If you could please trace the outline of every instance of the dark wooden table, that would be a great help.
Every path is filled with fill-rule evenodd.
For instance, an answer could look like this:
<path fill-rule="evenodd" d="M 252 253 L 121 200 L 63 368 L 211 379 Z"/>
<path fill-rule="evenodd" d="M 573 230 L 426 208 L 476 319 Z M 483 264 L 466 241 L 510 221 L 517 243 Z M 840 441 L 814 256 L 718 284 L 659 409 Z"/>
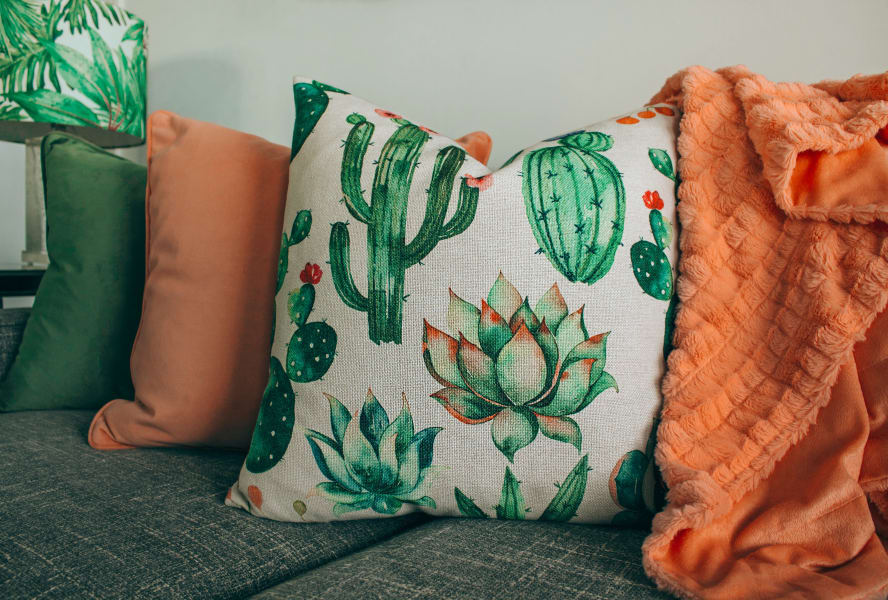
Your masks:
<path fill-rule="evenodd" d="M 40 267 L 25 266 L 18 264 L 0 264 L 0 309 L 3 309 L 3 300 L 7 297 L 21 297 L 34 296 L 41 280 L 46 268 Z"/>

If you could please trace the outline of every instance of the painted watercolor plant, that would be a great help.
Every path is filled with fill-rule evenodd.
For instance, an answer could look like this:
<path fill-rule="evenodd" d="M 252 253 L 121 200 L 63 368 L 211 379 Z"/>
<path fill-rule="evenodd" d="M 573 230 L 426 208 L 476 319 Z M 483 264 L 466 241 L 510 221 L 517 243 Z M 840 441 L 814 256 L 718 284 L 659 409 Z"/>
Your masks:
<path fill-rule="evenodd" d="M 552 500 L 540 516 L 538 520 L 566 522 L 575 517 L 585 494 L 588 470 L 588 455 L 584 455 L 561 484 L 556 483 L 555 486 L 558 490 Z M 518 481 L 507 465 L 499 503 L 494 507 L 496 518 L 501 519 L 523 520 L 531 509 L 525 506 L 525 500 Z M 490 518 L 487 514 L 471 499 L 458 488 L 454 488 L 454 494 L 459 511 L 464 516 L 474 518 Z"/>
<path fill-rule="evenodd" d="M 666 488 L 654 459 L 654 451 L 659 420 L 655 418 L 645 451 L 632 450 L 624 455 L 616 464 L 611 474 L 609 482 L 609 490 L 614 503 L 623 509 L 612 518 L 612 525 L 629 527 L 649 528 L 653 515 L 666 505 Z M 651 495 L 645 495 L 645 482 L 651 479 Z"/>
<path fill-rule="evenodd" d="M 146 96 L 145 23 L 122 9 L 97 0 L 52 0 L 46 4 L 30 0 L 4 0 L 0 5 L 0 112 L 6 120 L 25 119 L 71 125 L 99 127 L 144 138 L 144 119 Z M 126 27 L 120 46 L 112 49 L 97 30 L 101 22 Z M 69 34 L 88 34 L 90 50 L 89 56 L 59 41 L 65 24 Z M 82 97 L 65 93 L 62 82 Z"/>
<path fill-rule="evenodd" d="M 294 84 L 293 89 L 296 114 L 291 149 L 291 160 L 295 157 L 325 111 L 329 103 L 327 92 L 333 92 L 341 94 L 349 94 L 345 91 L 315 80 L 310 83 L 302 82 Z"/>
<path fill-rule="evenodd" d="M 270 360 L 270 376 L 261 403 L 249 450 L 245 462 L 246 470 L 252 473 L 266 472 L 280 462 L 291 440 L 295 417 L 295 394 L 285 369 L 277 358 L 272 356 Z"/>
<path fill-rule="evenodd" d="M 584 323 L 583 306 L 569 315 L 566 302 L 555 283 L 539 300 L 533 309 L 501 272 L 479 309 L 451 291 L 447 319 L 451 336 L 424 321 L 423 354 L 428 372 L 445 387 L 432 395 L 450 414 L 463 423 L 472 425 L 490 422 L 493 443 L 511 463 L 516 452 L 533 442 L 539 432 L 551 439 L 573 445 L 579 453 L 582 443 L 582 434 L 578 425 L 569 415 L 579 413 L 608 388 L 618 389 L 615 379 L 605 371 L 607 332 L 590 337 Z"/>
<path fill-rule="evenodd" d="M 405 292 L 406 270 L 418 264 L 442 241 L 465 231 L 474 219 L 480 190 L 458 174 L 465 160 L 465 150 L 457 146 L 447 146 L 437 153 L 428 190 L 424 218 L 412 242 L 406 240 L 408 201 L 415 171 L 423 148 L 430 138 L 430 130 L 413 124 L 398 115 L 378 110 L 379 114 L 397 123 L 399 127 L 384 143 L 378 160 L 368 203 L 360 182 L 365 156 L 376 126 L 362 115 L 354 113 L 346 118 L 353 126 L 345 141 L 341 172 L 343 201 L 352 217 L 367 226 L 367 295 L 362 294 L 355 283 L 351 268 L 350 236 L 347 222 L 333 223 L 329 241 L 331 273 L 338 294 L 348 307 L 367 313 L 369 339 L 375 343 L 401 343 L 403 308 L 408 296 Z M 448 222 L 446 217 L 456 179 L 461 179 L 456 210 Z"/>
<path fill-rule="evenodd" d="M 602 154 L 613 146 L 613 138 L 605 133 L 578 131 L 556 138 L 559 144 L 530 151 L 524 156 L 521 174 L 527 216 L 541 252 L 571 282 L 581 281 L 592 285 L 610 270 L 623 235 L 625 214 L 625 192 L 620 173 L 609 159 Z"/>
<path fill-rule="evenodd" d="M 324 322 L 308 322 L 316 297 L 315 285 L 320 282 L 322 271 L 318 265 L 307 263 L 300 275 L 302 286 L 289 292 L 287 305 L 289 318 L 295 329 L 287 346 L 285 367 L 276 356 L 271 356 L 269 380 L 263 395 L 249 451 L 245 464 L 248 471 L 258 473 L 268 471 L 280 461 L 291 440 L 295 417 L 295 395 L 291 382 L 305 383 L 321 379 L 329 369 L 335 357 L 338 336 L 331 326 Z M 312 223 L 311 212 L 301 209 L 295 218 L 289 235 L 283 233 L 278 267 L 277 288 L 279 293 L 288 270 L 290 248 L 301 242 L 309 235 Z M 276 324 L 272 320 L 272 341 Z"/>
<path fill-rule="evenodd" d="M 333 437 L 308 428 L 305 434 L 318 468 L 328 480 L 317 484 L 309 495 L 318 495 L 334 503 L 332 510 L 337 517 L 349 512 L 371 509 L 379 514 L 394 515 L 406 504 L 434 508 L 437 504 L 427 494 L 435 477 L 443 467 L 432 465 L 434 444 L 437 435 L 443 428 L 429 427 L 414 433 L 414 424 L 407 399 L 403 396 L 401 413 L 390 423 L 388 414 L 369 389 L 362 409 L 353 416 L 338 399 L 325 394 L 330 404 L 330 423 Z"/>
<path fill-rule="evenodd" d="M 664 203 L 657 190 L 647 190 L 643 196 L 643 202 L 649 210 L 649 224 L 655 243 L 643 239 L 636 242 L 630 247 L 630 259 L 634 276 L 644 293 L 656 299 L 669 302 L 666 313 L 666 325 L 664 339 L 664 357 L 668 356 L 672 346 L 672 334 L 674 326 L 674 319 L 677 303 L 674 287 L 673 267 L 666 253 L 672 242 L 674 234 L 672 224 L 662 214 Z M 664 149 L 650 148 L 647 155 L 655 169 L 673 181 L 677 191 L 678 181 L 670 156 Z"/>

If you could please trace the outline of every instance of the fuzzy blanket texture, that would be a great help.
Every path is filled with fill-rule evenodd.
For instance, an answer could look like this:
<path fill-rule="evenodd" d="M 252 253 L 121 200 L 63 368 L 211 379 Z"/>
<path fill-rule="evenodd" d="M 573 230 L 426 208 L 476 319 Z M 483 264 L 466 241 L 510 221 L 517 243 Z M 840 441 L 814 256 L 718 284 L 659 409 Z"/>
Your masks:
<path fill-rule="evenodd" d="M 694 66 L 672 76 L 651 102 L 673 102 L 683 111 L 679 141 L 681 251 L 675 343 L 663 387 L 665 402 L 655 455 L 669 489 L 669 506 L 656 516 L 644 549 L 645 569 L 660 586 L 683 598 L 886 598 L 888 586 L 888 312 L 888 188 L 888 73 L 814 84 L 774 83 L 740 66 L 714 71 Z"/>

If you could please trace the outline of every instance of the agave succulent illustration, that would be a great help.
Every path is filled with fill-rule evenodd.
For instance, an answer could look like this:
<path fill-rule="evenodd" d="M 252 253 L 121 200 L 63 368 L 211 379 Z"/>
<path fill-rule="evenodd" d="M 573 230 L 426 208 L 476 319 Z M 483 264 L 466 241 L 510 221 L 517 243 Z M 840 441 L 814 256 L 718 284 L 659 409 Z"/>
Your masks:
<path fill-rule="evenodd" d="M 540 298 L 533 309 L 501 272 L 479 309 L 451 291 L 447 320 L 451 336 L 425 322 L 423 353 L 429 374 L 446 387 L 431 395 L 452 415 L 465 424 L 478 424 L 490 421 L 492 438 L 497 448 L 512 462 L 517 451 L 533 442 L 539 431 L 551 439 L 572 444 L 580 452 L 582 436 L 579 426 L 569 415 L 583 411 L 601 392 L 618 386 L 613 377 L 604 371 L 608 332 L 589 337 L 584 321 L 583 306 L 571 314 L 556 283 Z"/>
<path fill-rule="evenodd" d="M 405 396 L 400 414 L 391 423 L 386 411 L 369 389 L 362 409 L 352 416 L 342 403 L 334 397 L 325 394 L 330 404 L 330 418 L 333 438 L 310 429 L 305 434 L 319 469 L 330 480 L 318 484 L 312 492 L 334 502 L 333 512 L 338 516 L 349 512 L 370 509 L 382 514 L 394 515 L 406 504 L 436 508 L 436 503 L 427 493 L 434 477 L 441 467 L 431 465 L 435 438 L 442 428 L 429 427 L 415 433 L 413 419 Z"/>
<path fill-rule="evenodd" d="M 574 518 L 585 494 L 588 472 L 588 455 L 584 455 L 561 484 L 556 483 L 557 492 L 552 500 L 540 516 L 538 520 L 566 522 Z M 494 508 L 497 519 L 523 520 L 530 508 L 525 506 L 525 500 L 518 481 L 507 465 L 499 502 Z M 487 514 L 470 498 L 458 488 L 454 488 L 454 496 L 460 513 L 469 518 L 488 518 Z"/>

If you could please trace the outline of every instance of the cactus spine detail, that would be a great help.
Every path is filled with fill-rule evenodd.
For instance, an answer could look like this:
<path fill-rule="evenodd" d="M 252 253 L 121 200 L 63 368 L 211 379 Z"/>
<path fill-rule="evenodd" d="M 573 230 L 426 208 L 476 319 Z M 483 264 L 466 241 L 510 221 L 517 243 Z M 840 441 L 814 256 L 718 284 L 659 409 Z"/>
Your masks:
<path fill-rule="evenodd" d="M 613 142 L 611 136 L 598 132 L 579 131 L 558 138 L 558 145 L 533 150 L 525 155 L 522 168 L 523 192 L 528 220 L 541 251 L 567 279 L 592 284 L 604 276 L 612 265 L 616 251 L 622 239 L 625 214 L 625 192 L 621 177 L 614 164 L 600 153 L 612 148 Z"/>
<path fill-rule="evenodd" d="M 341 175 L 343 199 L 350 214 L 358 221 L 367 225 L 367 256 L 368 290 L 365 296 L 356 287 L 350 266 L 350 237 L 347 222 L 334 223 L 329 238 L 331 273 L 338 294 L 347 306 L 368 313 L 369 339 L 378 344 L 384 342 L 402 343 L 402 305 L 406 302 L 405 285 L 406 270 L 417 264 L 431 252 L 439 242 L 463 232 L 472 222 L 477 206 L 479 190 L 462 177 L 456 210 L 449 221 L 445 221 L 454 182 L 465 159 L 465 150 L 453 145 L 438 151 L 427 196 L 424 220 L 414 239 L 408 243 L 406 237 L 408 200 L 413 178 L 421 152 L 430 135 L 419 127 L 404 120 L 395 120 L 401 125 L 385 143 L 379 156 L 368 203 L 361 188 L 361 174 L 365 156 L 376 126 L 361 115 L 352 113 L 347 119 L 353 126 L 345 142 Z"/>

